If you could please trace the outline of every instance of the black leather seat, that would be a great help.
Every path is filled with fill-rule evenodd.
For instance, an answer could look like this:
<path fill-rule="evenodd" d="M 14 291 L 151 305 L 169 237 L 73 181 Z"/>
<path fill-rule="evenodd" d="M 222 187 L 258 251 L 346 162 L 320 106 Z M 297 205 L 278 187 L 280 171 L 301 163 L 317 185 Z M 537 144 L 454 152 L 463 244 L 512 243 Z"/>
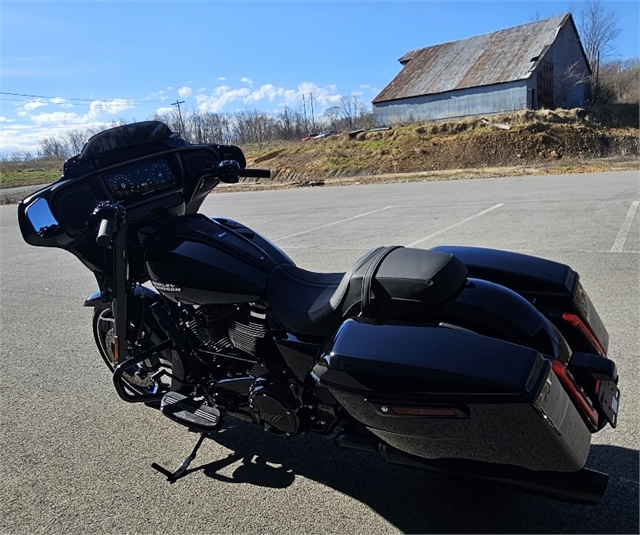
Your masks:
<path fill-rule="evenodd" d="M 384 319 L 402 319 L 433 309 L 457 293 L 462 287 L 468 274 L 466 266 L 452 254 L 428 250 L 397 247 L 379 247 L 366 252 L 347 273 L 315 273 L 290 265 L 279 265 L 269 276 L 267 298 L 273 312 L 282 325 L 291 332 L 304 335 L 323 336 L 331 334 L 345 318 L 356 316 L 362 313 Z"/>

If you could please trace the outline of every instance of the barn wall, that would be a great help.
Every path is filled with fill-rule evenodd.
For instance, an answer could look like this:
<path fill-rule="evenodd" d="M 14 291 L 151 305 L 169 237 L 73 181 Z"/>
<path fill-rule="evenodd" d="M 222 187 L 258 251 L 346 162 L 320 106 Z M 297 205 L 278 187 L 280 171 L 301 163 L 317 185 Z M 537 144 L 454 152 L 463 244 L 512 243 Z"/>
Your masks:
<path fill-rule="evenodd" d="M 553 103 L 554 107 L 573 108 L 586 106 L 590 97 L 590 72 L 577 35 L 572 24 L 565 24 L 545 56 L 545 60 L 552 61 L 554 68 L 554 96 Z"/>
<path fill-rule="evenodd" d="M 425 120 L 440 120 L 449 119 L 519 110 L 531 107 L 531 92 L 528 92 L 527 79 L 519 81 L 465 89 L 438 94 L 422 96 L 373 104 L 373 113 L 376 126 L 386 126 L 401 122 L 409 122 Z"/>

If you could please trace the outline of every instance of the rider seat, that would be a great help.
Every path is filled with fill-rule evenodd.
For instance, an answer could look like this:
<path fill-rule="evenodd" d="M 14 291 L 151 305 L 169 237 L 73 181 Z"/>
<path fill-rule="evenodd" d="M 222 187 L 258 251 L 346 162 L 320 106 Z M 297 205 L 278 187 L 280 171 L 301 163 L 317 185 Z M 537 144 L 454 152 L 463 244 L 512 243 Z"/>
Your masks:
<path fill-rule="evenodd" d="M 394 319 L 412 319 L 438 306 L 456 294 L 462 288 L 468 274 L 466 266 L 452 254 L 428 250 L 399 247 L 379 247 L 366 252 L 347 273 L 314 273 L 292 265 L 280 265 L 271 272 L 268 283 L 268 301 L 274 314 L 284 328 L 293 333 L 314 336 L 326 336 L 332 333 L 345 318 L 361 315 L 385 320 Z"/>

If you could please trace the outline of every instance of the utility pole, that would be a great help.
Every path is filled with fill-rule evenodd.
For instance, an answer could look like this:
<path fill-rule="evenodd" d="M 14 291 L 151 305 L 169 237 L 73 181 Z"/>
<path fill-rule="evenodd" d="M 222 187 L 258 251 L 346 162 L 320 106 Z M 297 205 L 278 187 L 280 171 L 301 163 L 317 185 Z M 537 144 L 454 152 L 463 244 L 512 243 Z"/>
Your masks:
<path fill-rule="evenodd" d="M 303 116 L 304 120 L 304 124 L 307 131 L 306 133 L 308 134 L 310 133 L 308 125 L 306 109 L 306 105 L 305 94 L 303 94 L 302 97 Z"/>
<path fill-rule="evenodd" d="M 185 131 L 184 124 L 182 118 L 180 104 L 185 103 L 185 101 L 175 101 L 177 102 L 170 104 L 177 106 L 178 111 L 178 115 L 181 131 L 181 135 L 185 136 Z"/>
<path fill-rule="evenodd" d="M 314 115 L 313 100 L 313 96 L 311 92 L 310 94 L 310 101 L 311 113 L 312 129 L 315 130 L 315 120 Z"/>

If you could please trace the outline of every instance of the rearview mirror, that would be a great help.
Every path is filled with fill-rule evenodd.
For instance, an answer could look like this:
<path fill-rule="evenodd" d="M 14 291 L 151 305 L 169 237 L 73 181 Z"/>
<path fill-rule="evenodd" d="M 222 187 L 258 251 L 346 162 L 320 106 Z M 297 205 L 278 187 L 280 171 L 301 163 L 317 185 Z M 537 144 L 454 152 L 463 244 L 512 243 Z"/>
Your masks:
<path fill-rule="evenodd" d="M 59 224 L 52 213 L 46 199 L 42 198 L 39 198 L 26 208 L 25 213 L 35 233 L 44 238 L 52 236 L 59 228 Z"/>

